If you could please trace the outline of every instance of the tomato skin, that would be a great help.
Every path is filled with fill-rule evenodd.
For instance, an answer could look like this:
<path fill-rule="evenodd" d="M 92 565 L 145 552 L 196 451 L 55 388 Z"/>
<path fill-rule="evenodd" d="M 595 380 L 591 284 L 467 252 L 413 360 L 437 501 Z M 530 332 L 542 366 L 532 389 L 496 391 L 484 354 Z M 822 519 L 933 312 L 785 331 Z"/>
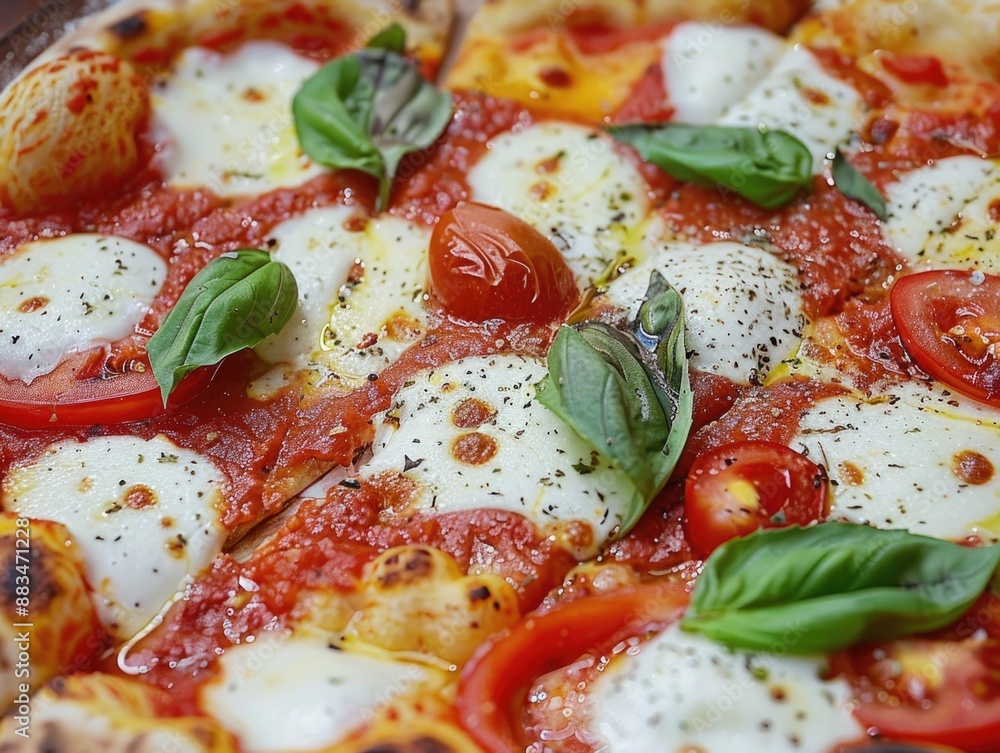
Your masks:
<path fill-rule="evenodd" d="M 781 444 L 765 441 L 747 441 L 720 446 L 700 456 L 692 466 L 685 483 L 685 530 L 688 541 L 695 552 L 706 555 L 731 538 L 748 535 L 757 529 L 809 524 L 825 518 L 828 512 L 828 484 L 825 470 L 802 455 Z"/>
<path fill-rule="evenodd" d="M 936 87 L 946 87 L 949 81 L 941 61 L 936 57 L 927 55 L 884 53 L 881 58 L 882 66 L 899 80 L 909 84 L 924 84 Z"/>
<path fill-rule="evenodd" d="M 78 426 L 103 425 L 145 420 L 160 415 L 167 410 L 163 404 L 160 389 L 147 364 L 144 372 L 132 371 L 106 378 L 82 379 L 55 389 L 42 378 L 25 387 L 23 383 L 11 382 L 0 377 L 0 421 L 24 429 L 49 428 L 59 426 Z M 215 371 L 214 367 L 205 367 L 189 374 L 178 386 L 168 399 L 168 408 L 174 408 L 195 396 L 210 380 Z"/>
<path fill-rule="evenodd" d="M 572 662 L 587 651 L 629 628 L 634 632 L 645 626 L 664 626 L 680 617 L 689 601 L 687 592 L 681 584 L 663 582 L 648 584 L 559 604 L 544 614 L 529 615 L 514 627 L 480 647 L 465 667 L 460 679 L 456 705 L 461 723 L 477 743 L 488 753 L 513 753 L 526 749 L 514 720 L 532 680 Z"/>
<path fill-rule="evenodd" d="M 1000 407 L 1000 359 L 991 351 L 992 343 L 1000 339 L 1000 277 L 976 272 L 952 270 L 938 270 L 907 275 L 897 280 L 890 293 L 890 305 L 893 319 L 904 347 L 909 355 L 924 372 L 971 398 Z"/>
<path fill-rule="evenodd" d="M 573 275 L 562 256 L 551 242 L 528 224 L 500 209 L 474 203 L 463 203 L 443 214 L 432 233 L 429 257 L 430 276 L 433 291 L 448 313 L 460 318 L 479 322 L 496 319 L 512 322 L 528 321 L 542 323 L 562 320 L 579 298 Z"/>
<path fill-rule="evenodd" d="M 914 638 L 854 647 L 832 658 L 833 668 L 843 673 L 854 688 L 859 702 L 855 714 L 864 725 L 884 736 L 902 740 L 954 746 L 968 753 L 992 753 L 1000 747 L 1000 661 L 1000 641 L 994 638 L 967 638 L 962 640 L 948 639 Z"/>

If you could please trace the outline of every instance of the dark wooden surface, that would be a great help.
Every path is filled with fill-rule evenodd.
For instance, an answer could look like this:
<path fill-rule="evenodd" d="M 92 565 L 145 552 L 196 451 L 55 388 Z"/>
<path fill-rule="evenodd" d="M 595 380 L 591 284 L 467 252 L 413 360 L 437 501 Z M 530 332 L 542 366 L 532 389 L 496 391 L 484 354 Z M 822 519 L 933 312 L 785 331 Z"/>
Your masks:
<path fill-rule="evenodd" d="M 67 26 L 83 15 L 110 4 L 114 0 L 0 0 L 0 72 L 0 89 L 4 86 L 32 59 L 62 34 Z"/>

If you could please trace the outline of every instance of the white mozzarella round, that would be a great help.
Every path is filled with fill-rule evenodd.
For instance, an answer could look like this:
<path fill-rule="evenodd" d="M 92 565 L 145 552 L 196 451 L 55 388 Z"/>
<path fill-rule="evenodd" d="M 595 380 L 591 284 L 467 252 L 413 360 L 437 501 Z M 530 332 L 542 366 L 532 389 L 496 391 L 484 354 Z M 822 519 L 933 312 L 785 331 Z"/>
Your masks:
<path fill-rule="evenodd" d="M 465 358 L 436 370 L 419 373 L 398 394 L 393 408 L 382 419 L 373 448 L 374 457 L 360 471 L 368 480 L 380 474 L 401 474 L 416 483 L 418 490 L 410 505 L 416 509 L 441 513 L 480 509 L 501 509 L 520 513 L 544 530 L 579 520 L 593 531 L 593 543 L 579 554 L 592 555 L 612 536 L 637 494 L 624 475 L 600 456 L 564 422 L 535 399 L 535 386 L 548 373 L 543 361 L 513 355 Z M 461 428 L 455 411 L 473 400 L 480 401 L 491 418 L 478 426 Z"/>
<path fill-rule="evenodd" d="M 848 84 L 826 73 L 817 59 L 803 47 L 796 45 L 788 50 L 766 77 L 741 101 L 730 108 L 718 122 L 723 125 L 763 127 L 788 131 L 801 140 L 808 148 L 814 159 L 814 171 L 819 172 L 825 159 L 839 145 L 847 140 L 853 130 L 860 125 L 862 113 L 862 99 L 860 94 Z"/>
<path fill-rule="evenodd" d="M 154 128 L 168 144 L 160 158 L 167 180 L 176 187 L 205 187 L 224 197 L 261 192 L 284 186 L 298 185 L 323 171 L 301 152 L 291 110 L 292 98 L 303 82 L 318 69 L 318 64 L 296 54 L 284 45 L 266 41 L 253 41 L 226 55 L 198 47 L 183 50 L 163 85 L 152 90 Z"/>
<path fill-rule="evenodd" d="M 730 650 L 702 636 L 687 634 L 675 624 L 641 647 L 637 655 L 620 654 L 590 687 L 587 709 L 590 731 L 604 743 L 607 753 L 702 753 L 819 752 L 864 736 L 864 729 L 850 714 L 849 689 L 845 681 L 822 679 L 827 667 L 822 659 L 784 657 Z"/>
<path fill-rule="evenodd" d="M 151 247 L 122 238 L 92 234 L 75 234 L 58 238 L 26 243 L 9 255 L 0 257 L 0 375 L 29 383 L 38 377 L 51 372 L 67 355 L 120 340 L 130 335 L 148 312 L 151 303 L 163 285 L 167 270 L 166 262 Z"/>
<path fill-rule="evenodd" d="M 363 245 L 361 233 L 349 231 L 344 224 L 360 215 L 358 210 L 343 206 L 334 206 L 313 209 L 298 217 L 286 221 L 275 227 L 271 235 L 276 244 L 271 253 L 272 258 L 289 266 L 297 283 L 299 298 L 297 310 L 289 324 L 279 333 L 270 336 L 255 347 L 256 353 L 269 362 L 299 365 L 312 359 L 320 349 L 322 335 L 340 291 L 348 279 L 350 271 L 361 254 Z"/>
<path fill-rule="evenodd" d="M 799 345 L 806 319 L 803 309 L 801 289 L 795 269 L 763 249 L 727 242 L 699 245 L 672 241 L 655 250 L 647 259 L 612 282 L 605 293 L 607 301 L 635 316 L 648 286 L 651 271 L 658 270 L 681 294 L 685 303 L 686 343 L 692 368 L 724 376 L 738 383 L 761 383 L 770 371 L 795 352 Z"/>
<path fill-rule="evenodd" d="M 427 326 L 424 308 L 430 229 L 387 215 L 365 222 L 356 211 L 343 207 L 318 208 L 278 226 L 272 234 L 277 244 L 272 257 L 289 265 L 299 284 L 299 306 L 296 317 L 285 330 L 264 340 L 255 351 L 271 363 L 285 363 L 322 372 L 320 378 L 336 380 L 347 388 L 388 366 L 423 334 Z M 351 272 L 359 269 L 362 276 L 351 279 Z"/>
<path fill-rule="evenodd" d="M 661 44 L 663 48 L 662 68 L 665 75 L 668 97 L 675 110 L 674 120 L 684 123 L 711 124 L 746 95 L 765 77 L 785 51 L 786 41 L 781 37 L 758 27 L 735 27 L 703 22 L 686 22 L 678 25 Z"/>
<path fill-rule="evenodd" d="M 331 647 L 328 642 L 311 637 L 283 637 L 265 632 L 257 635 L 255 641 L 228 648 L 220 660 L 221 673 L 202 689 L 202 708 L 238 736 L 243 750 L 249 753 L 282 753 L 289 751 L 324 749 L 370 721 L 397 697 L 415 689 L 427 680 L 427 671 L 414 664 L 387 660 Z"/>
<path fill-rule="evenodd" d="M 642 237 L 642 227 L 650 209 L 647 185 L 636 167 L 618 151 L 611 139 L 595 129 L 570 123 L 546 121 L 532 126 L 500 135 L 488 144 L 489 150 L 469 172 L 468 181 L 472 191 L 472 200 L 502 208 L 520 218 L 551 239 L 576 275 L 586 283 L 600 277 Z"/>
<path fill-rule="evenodd" d="M 992 240 L 1000 228 L 989 208 L 1000 200 L 1000 173 L 994 161 L 972 156 L 957 156 L 939 160 L 930 165 L 904 174 L 887 191 L 889 218 L 883 225 L 883 233 L 886 243 L 901 253 L 910 264 L 933 267 L 978 267 L 990 272 L 1000 272 L 1000 256 Z"/>
<path fill-rule="evenodd" d="M 1000 539 L 1000 479 L 993 470 L 1000 467 L 1000 411 L 962 399 L 946 390 L 909 383 L 893 387 L 891 392 L 867 399 L 850 395 L 827 398 L 806 411 L 791 446 L 826 467 L 834 485 L 831 514 L 835 518 L 882 528 L 897 528 L 928 536 L 957 540 L 973 535 L 991 543 Z"/>
<path fill-rule="evenodd" d="M 220 550 L 227 534 L 220 524 L 226 478 L 210 459 L 180 447 L 161 434 L 147 440 L 126 436 L 95 437 L 84 442 L 68 440 L 52 444 L 37 459 L 14 466 L 3 480 L 0 495 L 3 508 L 28 517 L 58 521 L 68 527 L 84 558 L 87 581 L 96 593 L 98 613 L 111 634 L 122 639 L 130 638 L 148 623 L 179 588 L 184 578 L 203 570 Z"/>

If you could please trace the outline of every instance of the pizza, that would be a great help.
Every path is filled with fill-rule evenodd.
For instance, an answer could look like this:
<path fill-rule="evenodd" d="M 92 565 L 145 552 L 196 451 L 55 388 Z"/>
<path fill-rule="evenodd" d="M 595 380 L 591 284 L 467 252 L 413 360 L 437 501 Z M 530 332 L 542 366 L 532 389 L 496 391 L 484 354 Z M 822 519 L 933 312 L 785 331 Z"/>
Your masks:
<path fill-rule="evenodd" d="M 971 0 L 490 1 L 455 7 L 445 0 L 122 0 L 88 16 L 24 67 L 0 95 L 0 673 L 0 751 L 560 753 L 632 752 L 981 753 L 1000 751 L 1000 478 L 1000 246 L 998 8 Z"/>

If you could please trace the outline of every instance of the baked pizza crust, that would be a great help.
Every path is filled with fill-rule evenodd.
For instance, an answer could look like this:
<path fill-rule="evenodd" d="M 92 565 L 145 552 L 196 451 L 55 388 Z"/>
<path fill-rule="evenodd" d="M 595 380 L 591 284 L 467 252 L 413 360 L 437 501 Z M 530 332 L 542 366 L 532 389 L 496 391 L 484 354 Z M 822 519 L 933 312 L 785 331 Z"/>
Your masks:
<path fill-rule="evenodd" d="M 484 3 L 473 17 L 445 83 L 451 89 L 480 91 L 493 96 L 511 98 L 541 110 L 599 122 L 612 116 L 650 66 L 658 63 L 663 53 L 655 38 L 639 39 L 614 49 L 583 53 L 560 33 L 566 26 L 582 23 L 595 23 L 629 30 L 676 21 L 699 21 L 714 25 L 735 25 L 753 23 L 782 33 L 809 8 L 808 0 L 784 0 L 778 2 L 735 0 L 713 0 L 701 3 L 666 0 L 617 2 L 613 0 L 594 0 L 585 4 L 563 0 L 494 0 Z M 517 40 L 531 39 L 522 45 Z"/>
<path fill-rule="evenodd" d="M 409 3 L 384 0 L 369 3 L 351 0 L 124 0 L 87 19 L 80 27 L 60 38 L 20 73 L 0 98 L 0 206 L 24 213 L 70 204 L 82 197 L 111 190 L 134 173 L 139 164 L 138 138 L 150 115 L 149 94 L 178 52 L 208 38 L 242 40 L 273 32 L 276 21 L 304 31 L 318 18 L 351 30 L 359 47 L 391 22 L 397 21 L 407 30 L 408 50 L 428 73 L 436 71 L 444 55 L 452 18 L 451 0 L 419 0 Z"/>

